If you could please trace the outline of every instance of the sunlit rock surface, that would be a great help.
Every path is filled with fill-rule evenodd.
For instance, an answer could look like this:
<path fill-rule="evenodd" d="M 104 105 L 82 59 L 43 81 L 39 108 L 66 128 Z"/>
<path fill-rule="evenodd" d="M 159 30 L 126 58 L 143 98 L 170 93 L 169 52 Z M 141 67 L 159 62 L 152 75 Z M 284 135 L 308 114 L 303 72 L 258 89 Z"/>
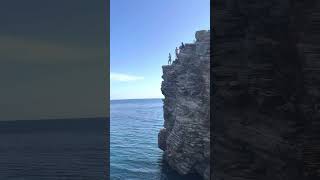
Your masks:
<path fill-rule="evenodd" d="M 185 48 L 181 49 L 176 60 L 170 65 L 163 66 L 163 80 L 161 89 L 164 96 L 164 128 L 159 131 L 159 148 L 164 150 L 166 160 L 171 167 L 181 174 L 198 173 L 205 179 L 209 179 L 210 173 L 210 119 L 209 115 L 210 111 L 210 39 L 210 31 L 198 31 L 195 36 L 196 42 L 189 44 L 185 44 Z"/>

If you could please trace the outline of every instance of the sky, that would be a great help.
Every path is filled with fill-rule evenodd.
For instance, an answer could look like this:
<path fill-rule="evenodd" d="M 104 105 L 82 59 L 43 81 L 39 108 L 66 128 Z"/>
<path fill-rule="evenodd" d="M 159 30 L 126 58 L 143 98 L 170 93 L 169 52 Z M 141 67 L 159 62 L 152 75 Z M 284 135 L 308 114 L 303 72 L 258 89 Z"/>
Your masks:
<path fill-rule="evenodd" d="M 110 5 L 110 63 L 110 99 L 130 99 L 153 98 L 164 98 L 160 90 L 162 78 L 162 66 L 167 63 L 169 51 L 174 56 L 175 47 L 179 46 L 181 42 L 190 43 L 195 39 L 195 32 L 198 30 L 210 30 L 210 0 L 133 0 L 111 0 Z"/>
<path fill-rule="evenodd" d="M 109 96 L 108 49 L 107 37 L 109 29 L 107 21 L 108 8 L 105 0 L 96 1 L 80 0 L 56 0 L 52 1 L 34 0 L 23 1 L 19 0 L 1 1 L 0 12 L 0 95 L 0 120 L 10 120 L 70 118 L 103 117 L 108 115 Z"/>

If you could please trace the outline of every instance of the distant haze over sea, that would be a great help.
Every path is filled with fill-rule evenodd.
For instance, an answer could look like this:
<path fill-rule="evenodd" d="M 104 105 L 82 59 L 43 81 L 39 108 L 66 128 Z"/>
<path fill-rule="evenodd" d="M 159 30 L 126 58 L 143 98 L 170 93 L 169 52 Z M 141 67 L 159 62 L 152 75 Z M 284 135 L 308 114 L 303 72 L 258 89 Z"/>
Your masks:
<path fill-rule="evenodd" d="M 159 97 L 155 98 L 139 98 L 125 99 L 127 98 L 121 99 L 110 99 L 110 101 L 123 101 L 138 100 L 153 100 L 162 99 L 165 97 Z"/>

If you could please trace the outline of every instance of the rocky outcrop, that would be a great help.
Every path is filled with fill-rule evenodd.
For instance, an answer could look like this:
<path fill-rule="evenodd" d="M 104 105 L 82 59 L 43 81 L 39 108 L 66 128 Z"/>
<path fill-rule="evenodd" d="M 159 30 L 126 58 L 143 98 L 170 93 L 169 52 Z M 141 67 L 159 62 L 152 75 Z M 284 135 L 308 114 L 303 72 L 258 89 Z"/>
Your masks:
<path fill-rule="evenodd" d="M 319 179 L 320 175 L 319 163 L 320 125 L 319 121 L 320 93 L 319 89 L 320 83 L 320 37 L 318 32 L 320 28 L 320 2 L 313 0 L 308 1 L 288 0 L 283 1 L 275 0 L 261 0 L 257 1 L 239 0 L 217 0 L 212 10 L 215 14 L 214 21 L 214 31 L 213 35 L 214 43 L 213 63 L 211 67 L 214 86 L 215 90 L 212 103 L 213 117 L 213 138 L 212 145 L 213 167 L 212 180 L 288 180 Z"/>
<path fill-rule="evenodd" d="M 198 31 L 196 34 L 196 42 L 191 44 L 185 44 L 185 47 L 181 49 L 176 60 L 170 65 L 163 66 L 163 80 L 161 90 L 165 97 L 163 101 L 164 119 L 164 128 L 160 130 L 158 140 L 159 148 L 164 150 L 165 159 L 171 167 L 183 175 L 191 173 L 197 173 L 204 177 L 204 179 L 209 179 L 210 167 L 210 94 L 210 32 L 208 31 Z"/>

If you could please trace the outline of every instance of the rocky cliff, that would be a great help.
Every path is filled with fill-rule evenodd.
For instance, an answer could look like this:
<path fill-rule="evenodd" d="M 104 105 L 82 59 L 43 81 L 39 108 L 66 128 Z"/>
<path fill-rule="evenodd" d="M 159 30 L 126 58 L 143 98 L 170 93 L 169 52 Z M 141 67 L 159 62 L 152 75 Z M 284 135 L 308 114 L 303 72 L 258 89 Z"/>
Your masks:
<path fill-rule="evenodd" d="M 210 31 L 198 31 L 195 36 L 197 40 L 191 44 L 185 44 L 185 48 L 181 48 L 176 60 L 170 65 L 163 66 L 163 80 L 161 90 L 165 97 L 163 101 L 164 119 L 164 128 L 160 130 L 158 140 L 159 148 L 164 150 L 164 155 L 166 160 L 170 166 L 181 174 L 198 173 L 205 179 L 209 179 L 210 169 L 210 92 Z"/>
<path fill-rule="evenodd" d="M 211 68 L 213 75 L 213 81 L 215 89 L 212 106 L 213 114 L 213 146 L 212 153 L 214 166 L 212 176 L 214 180 L 287 180 L 320 179 L 319 159 L 320 151 L 320 120 L 320 90 L 320 37 L 318 32 L 320 28 L 320 2 L 313 0 L 308 1 L 290 0 L 261 0 L 257 1 L 241 0 L 217 0 L 212 10 L 214 14 L 214 31 L 213 35 L 214 43 L 213 62 Z"/>

